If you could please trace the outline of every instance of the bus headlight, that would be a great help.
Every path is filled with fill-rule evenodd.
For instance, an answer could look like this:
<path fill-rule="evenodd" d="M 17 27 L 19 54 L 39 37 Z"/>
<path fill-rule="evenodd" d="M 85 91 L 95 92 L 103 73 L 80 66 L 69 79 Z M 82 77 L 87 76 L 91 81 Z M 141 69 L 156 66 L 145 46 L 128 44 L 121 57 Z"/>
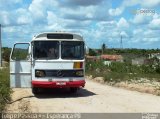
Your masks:
<path fill-rule="evenodd" d="M 38 77 L 45 77 L 45 72 L 41 70 L 36 70 L 35 72 L 35 76 Z"/>
<path fill-rule="evenodd" d="M 83 76 L 83 74 L 84 76 L 83 71 L 76 71 L 76 76 Z"/>

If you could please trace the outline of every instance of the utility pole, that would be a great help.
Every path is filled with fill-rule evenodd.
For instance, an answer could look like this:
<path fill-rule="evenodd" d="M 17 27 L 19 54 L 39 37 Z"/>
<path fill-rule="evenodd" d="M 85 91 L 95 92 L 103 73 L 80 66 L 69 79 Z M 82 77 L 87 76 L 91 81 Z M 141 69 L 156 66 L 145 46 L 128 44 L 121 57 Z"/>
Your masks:
<path fill-rule="evenodd" d="M 121 37 L 120 42 L 120 49 L 123 49 L 123 44 L 122 35 L 119 37 Z"/>
<path fill-rule="evenodd" d="M 0 25 L 0 67 L 2 67 L 2 46 L 1 33 L 1 23 Z"/>

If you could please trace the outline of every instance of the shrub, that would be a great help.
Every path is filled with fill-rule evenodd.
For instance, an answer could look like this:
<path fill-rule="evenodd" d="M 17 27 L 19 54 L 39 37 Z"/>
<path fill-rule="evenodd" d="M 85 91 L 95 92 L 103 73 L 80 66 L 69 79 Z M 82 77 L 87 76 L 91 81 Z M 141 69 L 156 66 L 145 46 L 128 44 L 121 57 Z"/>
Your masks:
<path fill-rule="evenodd" d="M 137 80 L 141 78 L 146 78 L 150 80 L 158 80 L 159 82 L 160 77 L 159 72 L 160 74 L 160 65 L 133 65 L 130 63 L 123 62 L 125 63 L 117 62 L 112 62 L 111 65 L 107 66 L 108 65 L 104 65 L 103 61 L 99 61 L 93 62 L 95 61 L 91 61 L 86 63 L 86 74 L 92 75 L 94 77 L 104 77 L 104 80 L 110 82 L 116 81 L 115 82 L 123 81 L 128 80 L 126 81 L 133 80 Z"/>
<path fill-rule="evenodd" d="M 11 88 L 10 90 L 9 81 L 9 69 L 7 68 L 3 68 L 5 69 L 0 70 L 0 112 L 2 112 L 5 108 L 6 100 L 10 100 Z"/>
<path fill-rule="evenodd" d="M 156 68 L 156 72 L 160 74 L 160 63 L 159 63 Z"/>
<path fill-rule="evenodd" d="M 109 73 L 108 73 L 104 76 L 104 80 L 108 82 L 119 82 L 124 78 L 124 74 L 123 73 L 111 72 Z"/>

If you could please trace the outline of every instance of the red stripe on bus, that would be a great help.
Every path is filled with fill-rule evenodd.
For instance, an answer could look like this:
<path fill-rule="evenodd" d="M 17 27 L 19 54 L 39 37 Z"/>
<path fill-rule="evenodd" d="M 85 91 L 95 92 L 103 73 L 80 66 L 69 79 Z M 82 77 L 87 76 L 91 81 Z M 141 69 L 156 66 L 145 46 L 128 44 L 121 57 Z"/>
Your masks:
<path fill-rule="evenodd" d="M 53 82 L 49 81 L 32 81 L 32 87 L 49 88 L 59 88 L 74 87 L 84 87 L 86 82 L 84 81 L 86 80 L 80 80 L 78 81 L 51 81 Z"/>

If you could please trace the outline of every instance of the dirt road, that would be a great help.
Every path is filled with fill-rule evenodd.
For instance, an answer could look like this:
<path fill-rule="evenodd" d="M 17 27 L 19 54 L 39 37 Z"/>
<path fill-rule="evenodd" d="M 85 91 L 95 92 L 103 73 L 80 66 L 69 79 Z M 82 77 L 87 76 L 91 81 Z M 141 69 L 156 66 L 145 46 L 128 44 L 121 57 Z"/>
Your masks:
<path fill-rule="evenodd" d="M 31 93 L 31 89 L 14 89 L 14 92 L 12 97 L 15 102 L 9 105 L 8 107 L 8 111 L 13 112 L 47 112 L 45 113 L 54 112 L 106 112 L 159 112 L 160 108 L 160 97 L 154 95 L 136 92 L 137 91 L 131 91 L 123 89 L 100 84 L 99 83 L 88 80 L 87 81 L 86 86 L 85 88 L 80 90 L 77 94 L 69 94 L 67 90 L 61 90 L 49 91 L 44 93 L 40 95 L 35 96 Z M 20 99 L 22 100 L 17 100 Z"/>

